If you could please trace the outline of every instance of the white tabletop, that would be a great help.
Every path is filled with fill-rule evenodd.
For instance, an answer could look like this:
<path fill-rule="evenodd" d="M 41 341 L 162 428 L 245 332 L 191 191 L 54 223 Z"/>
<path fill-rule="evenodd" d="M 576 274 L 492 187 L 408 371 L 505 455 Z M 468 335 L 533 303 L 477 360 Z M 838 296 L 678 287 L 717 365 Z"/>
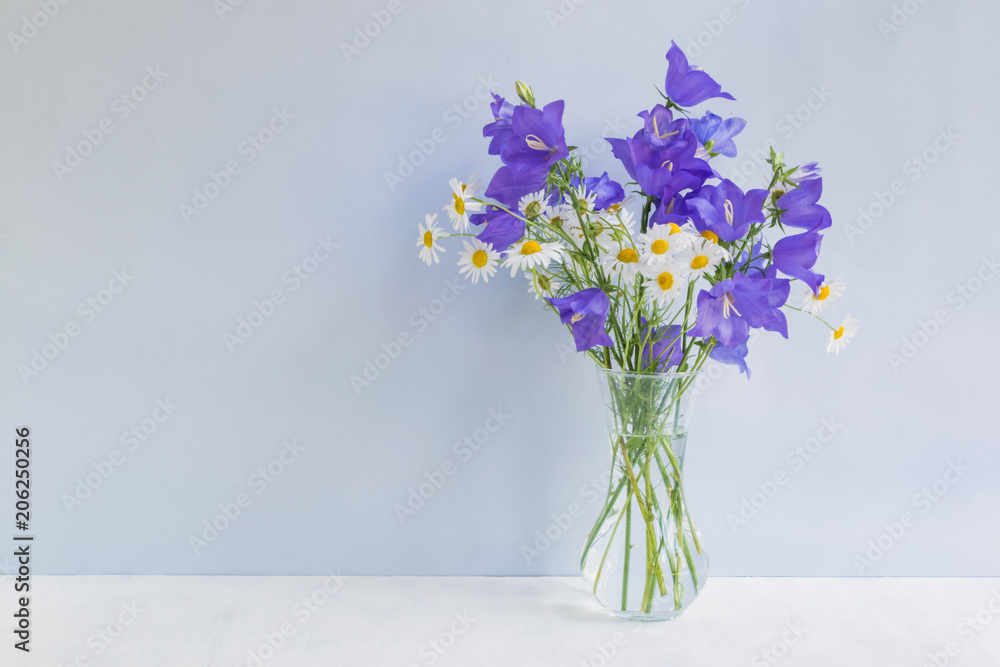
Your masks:
<path fill-rule="evenodd" d="M 637 665 L 726 667 L 744 665 L 921 667 L 925 665 L 1000 666 L 1000 579 L 889 578 L 885 579 L 771 578 L 714 578 L 684 617 L 668 623 L 629 623 L 608 616 L 597 607 L 579 578 L 267 577 L 39 576 L 33 578 L 31 655 L 14 650 L 11 634 L 5 629 L 0 665 L 80 666 L 260 667 L 313 665 L 402 666 L 566 665 L 571 666 Z M 9 620 L 14 609 L 9 577 L 0 596 L 0 612 Z"/>

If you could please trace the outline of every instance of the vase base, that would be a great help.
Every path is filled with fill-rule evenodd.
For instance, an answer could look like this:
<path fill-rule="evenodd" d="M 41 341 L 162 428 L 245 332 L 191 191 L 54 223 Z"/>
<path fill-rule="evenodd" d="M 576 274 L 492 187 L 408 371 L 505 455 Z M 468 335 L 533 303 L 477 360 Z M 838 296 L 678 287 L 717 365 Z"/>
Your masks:
<path fill-rule="evenodd" d="M 650 613 L 638 611 L 623 611 L 605 610 L 613 616 L 623 620 L 641 622 L 660 622 L 673 620 L 681 616 L 684 610 L 655 611 Z"/>

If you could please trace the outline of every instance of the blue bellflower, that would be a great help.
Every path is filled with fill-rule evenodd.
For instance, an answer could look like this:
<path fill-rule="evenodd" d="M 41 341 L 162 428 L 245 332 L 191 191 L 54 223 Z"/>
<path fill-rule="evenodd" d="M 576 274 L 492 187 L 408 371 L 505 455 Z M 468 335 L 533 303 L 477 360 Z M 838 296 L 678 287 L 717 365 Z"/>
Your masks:
<path fill-rule="evenodd" d="M 623 165 L 628 173 L 640 186 L 645 193 L 659 199 L 670 200 L 683 190 L 700 187 L 707 179 L 713 176 L 713 171 L 706 161 L 693 157 L 696 150 L 696 140 L 691 132 L 687 130 L 690 141 L 683 137 L 676 142 L 662 148 L 653 147 L 646 139 L 646 135 L 642 130 L 629 139 L 608 138 L 613 154 Z"/>
<path fill-rule="evenodd" d="M 682 341 L 683 328 L 677 325 L 655 328 L 650 332 L 645 318 L 641 318 L 640 338 L 645 343 L 641 354 L 643 369 L 654 372 L 660 372 L 670 367 L 678 365 L 683 358 Z M 650 341 L 645 344 L 648 335 Z"/>
<path fill-rule="evenodd" d="M 681 196 L 677 196 L 672 199 L 659 201 L 657 205 L 656 209 L 650 218 L 650 226 L 673 223 L 680 227 L 684 225 L 691 217 L 692 213 L 686 199 Z"/>
<path fill-rule="evenodd" d="M 737 366 L 741 372 L 745 373 L 748 380 L 751 374 L 746 362 L 746 357 L 748 353 L 748 346 L 746 340 L 732 348 L 730 348 L 717 344 L 713 346 L 708 356 L 718 362 L 724 364 Z"/>
<path fill-rule="evenodd" d="M 682 142 L 691 142 L 691 122 L 685 118 L 674 120 L 671 110 L 662 105 L 657 105 L 650 111 L 642 111 L 637 115 L 644 120 L 644 140 L 652 147 L 658 149 Z"/>
<path fill-rule="evenodd" d="M 562 122 L 564 102 L 560 100 L 550 103 L 540 110 L 524 105 L 516 106 L 512 113 L 512 134 L 503 145 L 501 157 L 504 163 L 510 167 L 516 178 L 524 172 L 542 167 L 546 169 L 569 154 Z"/>
<path fill-rule="evenodd" d="M 790 290 L 790 281 L 784 279 L 752 278 L 737 272 L 734 277 L 718 282 L 709 290 L 701 290 L 697 300 L 697 322 L 688 334 L 692 336 L 705 337 L 714 336 L 719 343 L 733 351 L 748 340 L 750 328 L 759 328 L 780 333 L 787 339 L 787 321 L 780 308 L 787 300 Z"/>
<path fill-rule="evenodd" d="M 801 183 L 807 180 L 818 178 L 822 171 L 817 162 L 812 162 L 801 165 L 797 168 L 790 177 L 790 180 L 796 183 Z"/>
<path fill-rule="evenodd" d="M 485 196 L 496 200 L 510 208 L 515 208 L 523 196 L 545 189 L 548 172 L 547 168 L 541 165 L 534 168 L 525 170 L 517 175 L 510 167 L 502 166 L 494 175 L 486 189 Z"/>
<path fill-rule="evenodd" d="M 720 85 L 705 72 L 699 68 L 690 66 L 685 55 L 673 40 L 672 45 L 666 56 L 669 64 L 665 85 L 665 91 L 671 100 L 682 107 L 694 106 L 710 98 L 723 98 L 731 100 L 736 99 L 731 95 L 722 91 Z"/>
<path fill-rule="evenodd" d="M 776 206 L 781 212 L 781 224 L 810 231 L 817 231 L 829 228 L 832 224 L 832 217 L 828 210 L 817 203 L 822 193 L 822 178 L 816 177 L 803 180 L 798 188 L 792 189 L 778 199 Z"/>
<path fill-rule="evenodd" d="M 727 157 L 736 157 L 737 149 L 733 139 L 746 127 L 746 120 L 739 118 L 730 118 L 725 120 L 709 111 L 701 119 L 695 120 L 691 123 L 694 134 L 703 145 L 712 142 L 711 152 L 720 154 Z"/>
<path fill-rule="evenodd" d="M 491 244 L 496 250 L 503 252 L 525 235 L 526 223 L 521 219 L 500 208 L 490 205 L 483 215 L 483 219 L 471 220 L 475 224 L 486 221 L 486 227 L 476 236 L 480 241 Z"/>
<path fill-rule="evenodd" d="M 567 297 L 546 299 L 558 310 L 562 322 L 571 326 L 577 351 L 587 351 L 598 345 L 613 348 L 614 342 L 604 329 L 610 308 L 610 301 L 608 296 L 602 289 L 594 287 L 585 289 Z"/>
<path fill-rule="evenodd" d="M 758 189 L 750 190 L 744 194 L 741 189 L 729 180 L 724 180 L 717 186 L 707 185 L 701 188 L 697 196 L 688 199 L 687 203 L 693 213 L 692 217 L 696 228 L 699 232 L 712 231 L 723 241 L 732 242 L 744 237 L 752 224 L 764 222 L 763 204 L 768 194 L 768 190 Z"/>
<path fill-rule="evenodd" d="M 825 275 L 815 273 L 812 269 L 817 261 L 823 237 L 816 231 L 808 231 L 804 233 L 785 237 L 776 242 L 772 250 L 772 258 L 773 266 L 786 275 L 801 280 L 810 287 L 814 294 L 818 294 L 820 287 L 825 279 Z"/>
<path fill-rule="evenodd" d="M 493 92 L 494 102 L 490 104 L 494 117 L 494 121 L 483 128 L 483 137 L 492 137 L 488 151 L 489 155 L 500 155 L 504 145 L 513 134 L 512 123 L 513 112 L 515 107 L 500 96 Z"/>
<path fill-rule="evenodd" d="M 620 184 L 610 179 L 609 174 L 605 172 L 599 177 L 586 177 L 582 180 L 585 193 L 595 195 L 594 210 L 605 210 L 612 205 L 621 203 L 625 197 L 624 189 Z M 571 183 L 574 188 L 580 187 L 580 180 L 578 176 L 573 176 Z"/>

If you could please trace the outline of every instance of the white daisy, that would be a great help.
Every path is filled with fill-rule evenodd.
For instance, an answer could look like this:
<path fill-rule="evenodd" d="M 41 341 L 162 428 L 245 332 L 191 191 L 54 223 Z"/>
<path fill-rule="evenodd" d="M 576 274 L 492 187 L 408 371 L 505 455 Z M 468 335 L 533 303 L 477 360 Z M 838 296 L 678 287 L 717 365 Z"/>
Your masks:
<path fill-rule="evenodd" d="M 555 206 L 547 207 L 543 215 L 544 222 L 561 229 L 568 230 L 571 225 L 578 222 L 576 215 L 572 207 L 561 204 L 556 204 Z"/>
<path fill-rule="evenodd" d="M 639 255 L 636 250 L 630 247 L 626 247 L 616 252 L 614 249 L 600 256 L 599 260 L 601 265 L 607 272 L 612 277 L 618 276 L 628 282 L 633 281 L 641 268 L 640 259 Z"/>
<path fill-rule="evenodd" d="M 647 290 L 647 296 L 650 301 L 661 307 L 666 307 L 668 303 L 681 296 L 687 285 L 683 273 L 677 265 L 671 262 L 661 266 L 644 266 L 641 273 L 650 279 L 643 283 Z"/>
<path fill-rule="evenodd" d="M 699 241 L 704 238 L 697 230 L 692 222 L 689 221 L 679 226 L 675 223 L 668 223 L 668 225 L 671 229 L 671 233 L 676 234 L 682 234 L 685 239 L 692 243 L 696 241 Z"/>
<path fill-rule="evenodd" d="M 692 281 L 705 275 L 714 273 L 715 269 L 725 258 L 725 252 L 718 244 L 703 239 L 699 242 L 694 244 L 683 252 L 679 258 L 682 263 L 682 269 Z"/>
<path fill-rule="evenodd" d="M 576 197 L 582 209 L 588 212 L 593 212 L 596 199 L 596 193 L 587 194 L 585 187 L 582 186 L 573 188 L 572 192 Z M 564 196 L 565 202 L 572 207 L 573 203 L 573 198 L 570 192 L 566 192 Z"/>
<path fill-rule="evenodd" d="M 452 178 L 449 182 L 452 192 L 453 201 L 444 207 L 449 216 L 455 230 L 462 233 L 466 233 L 470 230 L 469 212 L 478 212 L 481 208 L 481 204 L 470 199 L 474 196 L 474 186 L 470 179 L 470 183 L 462 183 L 456 178 Z"/>
<path fill-rule="evenodd" d="M 714 232 L 710 230 L 706 230 L 700 233 L 701 237 L 712 242 L 718 244 L 719 240 L 718 235 Z"/>
<path fill-rule="evenodd" d="M 471 279 L 476 284 L 481 276 L 486 283 L 496 272 L 500 259 L 499 255 L 492 246 L 474 237 L 471 242 L 463 240 L 464 250 L 459 255 L 459 261 L 460 273 Z"/>
<path fill-rule="evenodd" d="M 832 352 L 838 355 L 846 346 L 849 339 L 854 337 L 859 328 L 859 320 L 847 315 L 839 328 L 831 332 L 826 349 L 828 353 Z"/>
<path fill-rule="evenodd" d="M 598 219 L 584 213 L 583 220 L 591 236 L 597 243 L 599 247 L 606 250 L 609 249 L 608 243 L 614 240 L 602 223 Z M 583 247 L 587 239 L 587 234 L 581 224 L 580 219 L 572 209 L 570 209 L 569 225 L 566 229 L 567 234 L 576 242 L 578 246 Z"/>
<path fill-rule="evenodd" d="M 538 271 L 526 271 L 525 274 L 529 282 L 529 287 L 528 292 L 534 294 L 536 299 L 543 298 L 551 298 L 557 295 L 558 291 L 564 284 L 552 276 Z"/>
<path fill-rule="evenodd" d="M 542 190 L 522 197 L 518 205 L 519 212 L 526 218 L 530 220 L 535 218 L 544 213 L 547 209 L 546 200 L 547 198 L 545 190 Z"/>
<path fill-rule="evenodd" d="M 674 256 L 689 246 L 689 242 L 685 235 L 678 233 L 672 228 L 681 229 L 675 225 L 657 225 L 649 228 L 646 233 L 640 234 L 639 239 L 639 251 L 643 262 L 649 265 L 659 265 L 668 261 Z"/>
<path fill-rule="evenodd" d="M 807 292 L 803 303 L 802 310 L 807 313 L 814 315 L 821 314 L 823 306 L 830 301 L 842 296 L 847 284 L 838 280 L 831 283 L 825 283 L 820 286 L 819 292 L 816 296 L 810 291 Z"/>
<path fill-rule="evenodd" d="M 520 267 L 527 271 L 539 266 L 547 267 L 552 260 L 558 260 L 564 248 L 557 242 L 540 242 L 530 239 L 525 239 L 514 244 L 506 252 L 506 258 L 503 265 L 511 268 L 511 276 L 515 276 L 517 271 Z"/>
<path fill-rule="evenodd" d="M 625 209 L 634 203 L 638 201 L 638 197 L 634 194 L 628 194 L 621 202 L 607 206 L 606 209 L 607 212 L 613 214 Z"/>
<path fill-rule="evenodd" d="M 612 231 L 616 232 L 618 236 L 623 236 L 627 234 L 630 237 L 634 235 L 635 225 L 635 215 L 628 209 L 618 208 L 612 211 L 611 209 L 601 215 L 600 220 L 601 225 L 610 233 Z"/>
<path fill-rule="evenodd" d="M 584 216 L 588 230 L 599 248 L 608 252 L 618 252 L 623 246 L 629 244 L 634 224 L 634 215 L 627 211 L 623 211 L 618 215 L 613 214 L 589 215 Z M 577 217 L 571 223 L 567 231 L 581 246 L 585 243 L 586 236 Z"/>
<path fill-rule="evenodd" d="M 443 229 L 437 226 L 436 222 L 437 214 L 425 214 L 426 227 L 422 224 L 418 224 L 420 235 L 417 246 L 421 248 L 419 255 L 420 259 L 429 265 L 439 262 L 438 252 L 445 253 L 444 248 L 437 244 L 437 240 L 443 236 Z"/>
<path fill-rule="evenodd" d="M 709 230 L 699 233 L 694 229 L 693 225 L 690 225 L 690 230 L 684 232 L 690 234 L 690 238 L 694 240 L 699 240 L 699 238 L 709 241 L 717 246 L 727 261 L 731 260 L 731 254 L 724 248 L 720 244 L 718 235 L 714 232 Z M 689 225 L 685 224 L 681 231 L 684 231 Z"/>

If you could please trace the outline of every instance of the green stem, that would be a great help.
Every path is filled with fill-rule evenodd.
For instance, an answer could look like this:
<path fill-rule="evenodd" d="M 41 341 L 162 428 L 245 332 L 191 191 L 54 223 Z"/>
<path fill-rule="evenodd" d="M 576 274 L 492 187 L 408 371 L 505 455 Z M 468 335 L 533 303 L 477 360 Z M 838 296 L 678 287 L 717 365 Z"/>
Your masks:
<path fill-rule="evenodd" d="M 582 567 L 593 544 L 597 537 L 600 528 L 607 517 L 613 510 L 618 497 L 621 491 L 625 486 L 628 480 L 623 475 L 616 488 L 612 491 L 609 484 L 609 492 L 601 513 L 591 530 L 584 548 L 581 560 L 581 567 Z"/>
<path fill-rule="evenodd" d="M 631 544 L 631 504 L 632 492 L 630 487 L 626 501 L 626 527 L 625 548 L 623 572 L 622 599 L 621 598 L 622 611 L 627 611 L 627 606 L 628 590 Z"/>
<path fill-rule="evenodd" d="M 601 574 L 609 552 L 614 540 L 615 535 L 623 517 L 627 513 L 623 512 L 619 516 L 618 520 L 616 521 L 609 539 L 604 552 L 595 577 L 593 591 L 596 596 L 597 589 Z M 594 525 L 600 525 L 603 520 Z M 589 544 L 585 551 L 589 550 Z"/>

